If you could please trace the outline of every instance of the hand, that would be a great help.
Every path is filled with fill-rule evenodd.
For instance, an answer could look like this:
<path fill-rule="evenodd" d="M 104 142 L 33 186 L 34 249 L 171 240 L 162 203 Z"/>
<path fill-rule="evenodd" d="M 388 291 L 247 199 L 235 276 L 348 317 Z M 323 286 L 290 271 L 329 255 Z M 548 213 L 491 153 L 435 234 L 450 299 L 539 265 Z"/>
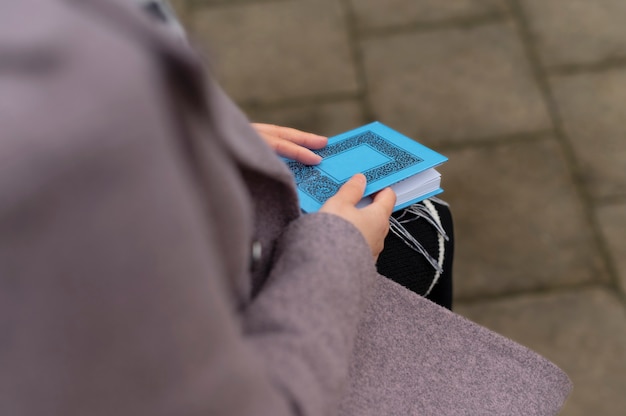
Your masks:
<path fill-rule="evenodd" d="M 366 184 L 366 179 L 364 175 L 358 173 L 345 183 L 334 196 L 327 200 L 325 204 L 321 207 L 320 211 L 337 215 L 352 223 L 363 235 L 370 247 L 373 257 L 377 259 L 384 246 L 384 240 L 389 230 L 389 219 L 396 201 L 396 195 L 390 188 L 386 188 L 374 195 L 372 204 L 358 210 L 355 205 L 362 199 Z"/>
<path fill-rule="evenodd" d="M 326 137 L 300 131 L 296 129 L 267 124 L 256 123 L 252 123 L 253 128 L 257 131 L 270 147 L 271 147 L 281 156 L 309 165 L 316 165 L 320 163 L 322 158 L 309 149 L 321 149 L 327 145 L 327 139 Z"/>

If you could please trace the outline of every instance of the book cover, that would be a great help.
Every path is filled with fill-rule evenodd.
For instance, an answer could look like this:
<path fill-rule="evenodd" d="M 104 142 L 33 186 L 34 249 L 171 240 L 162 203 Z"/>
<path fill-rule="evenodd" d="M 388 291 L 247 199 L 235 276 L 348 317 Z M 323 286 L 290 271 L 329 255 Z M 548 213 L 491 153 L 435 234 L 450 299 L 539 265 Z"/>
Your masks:
<path fill-rule="evenodd" d="M 442 192 L 440 185 L 440 175 L 434 167 L 446 161 L 446 157 L 379 122 L 374 122 L 329 138 L 327 147 L 313 151 L 323 157 L 322 162 L 315 166 L 308 166 L 296 161 L 286 160 L 287 164 L 294 176 L 302 210 L 309 213 L 318 211 L 325 201 L 336 193 L 339 188 L 356 173 L 363 173 L 368 180 L 364 198 L 358 205 L 363 206 L 372 200 L 367 197 L 390 185 L 397 195 L 397 201 L 394 211 Z"/>

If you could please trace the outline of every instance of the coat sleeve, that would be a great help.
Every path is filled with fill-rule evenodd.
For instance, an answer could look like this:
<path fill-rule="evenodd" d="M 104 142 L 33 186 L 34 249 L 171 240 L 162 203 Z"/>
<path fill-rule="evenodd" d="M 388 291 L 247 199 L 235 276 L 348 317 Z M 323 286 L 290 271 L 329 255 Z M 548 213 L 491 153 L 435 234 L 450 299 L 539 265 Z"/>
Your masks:
<path fill-rule="evenodd" d="M 43 43 L 34 49 L 10 51 L 23 62 L 30 62 L 28 54 L 52 51 L 50 65 L 25 74 L 17 64 L 0 68 L 0 268 L 0 415 L 259 415 L 328 414 L 346 381 L 348 362 L 361 306 L 374 269 L 366 244 L 353 227 L 341 219 L 327 215 L 306 216 L 294 222 L 283 234 L 268 285 L 241 317 L 233 307 L 221 242 L 212 231 L 221 225 L 205 209 L 192 174 L 173 139 L 178 133 L 156 87 L 159 81 L 153 58 L 100 23 L 88 25 L 67 16 L 67 10 L 48 5 L 48 12 L 34 17 L 45 21 L 34 22 Z M 65 20 L 81 37 L 56 37 Z"/>
<path fill-rule="evenodd" d="M 335 215 L 318 213 L 304 216 L 290 224 L 279 242 L 275 261 L 267 284 L 246 313 L 245 328 L 255 348 L 268 364 L 269 374 L 277 384 L 299 407 L 299 414 L 329 414 L 347 388 L 348 369 L 356 336 L 356 329 L 376 275 L 371 252 L 357 229 Z"/>

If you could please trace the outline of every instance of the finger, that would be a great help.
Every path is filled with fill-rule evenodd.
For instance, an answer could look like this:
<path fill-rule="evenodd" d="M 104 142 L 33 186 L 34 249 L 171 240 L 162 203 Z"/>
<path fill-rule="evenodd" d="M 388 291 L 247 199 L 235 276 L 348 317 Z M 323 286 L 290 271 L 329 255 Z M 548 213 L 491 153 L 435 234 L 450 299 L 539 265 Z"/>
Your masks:
<path fill-rule="evenodd" d="M 300 162 L 307 165 L 316 165 L 320 163 L 322 159 L 322 157 L 314 153 L 310 150 L 291 142 L 279 138 L 275 136 L 261 131 L 257 131 L 263 138 L 268 145 L 277 153 L 281 156 Z"/>
<path fill-rule="evenodd" d="M 289 141 L 293 142 L 310 149 L 319 149 L 323 148 L 327 145 L 328 141 L 327 137 L 310 133 L 305 132 L 290 128 L 282 127 L 279 130 L 279 137 Z"/>
<path fill-rule="evenodd" d="M 297 144 L 284 140 L 273 138 L 269 138 L 268 140 L 271 147 L 280 155 L 307 165 L 316 165 L 320 163 L 322 159 L 322 157 L 307 149 Z"/>
<path fill-rule="evenodd" d="M 293 128 L 283 127 L 275 125 L 259 123 L 252 123 L 253 127 L 260 133 L 263 133 L 287 140 L 310 149 L 319 149 L 325 147 L 327 144 L 327 138 L 316 134 L 304 132 Z"/>
<path fill-rule="evenodd" d="M 386 216 L 390 216 L 393 211 L 397 198 L 395 192 L 390 188 L 385 188 L 374 195 L 372 204 L 369 206 L 374 206 L 381 210 Z"/>
<path fill-rule="evenodd" d="M 337 192 L 332 198 L 348 203 L 352 205 L 356 205 L 362 198 L 364 193 L 367 182 L 365 176 L 362 174 L 356 174 L 350 179 L 340 187 L 340 188 Z"/>

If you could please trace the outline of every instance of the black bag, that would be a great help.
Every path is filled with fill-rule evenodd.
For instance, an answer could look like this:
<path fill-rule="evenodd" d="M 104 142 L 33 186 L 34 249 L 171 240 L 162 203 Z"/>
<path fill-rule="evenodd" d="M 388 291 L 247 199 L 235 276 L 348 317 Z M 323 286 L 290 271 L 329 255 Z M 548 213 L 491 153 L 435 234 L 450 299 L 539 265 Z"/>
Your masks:
<path fill-rule="evenodd" d="M 453 225 L 451 213 L 448 204 L 436 198 L 431 198 L 393 213 L 390 219 L 390 231 L 385 241 L 385 246 L 378 259 L 377 267 L 380 274 L 402 285 L 420 295 L 450 310 L 452 306 L 452 271 L 454 248 Z"/>

